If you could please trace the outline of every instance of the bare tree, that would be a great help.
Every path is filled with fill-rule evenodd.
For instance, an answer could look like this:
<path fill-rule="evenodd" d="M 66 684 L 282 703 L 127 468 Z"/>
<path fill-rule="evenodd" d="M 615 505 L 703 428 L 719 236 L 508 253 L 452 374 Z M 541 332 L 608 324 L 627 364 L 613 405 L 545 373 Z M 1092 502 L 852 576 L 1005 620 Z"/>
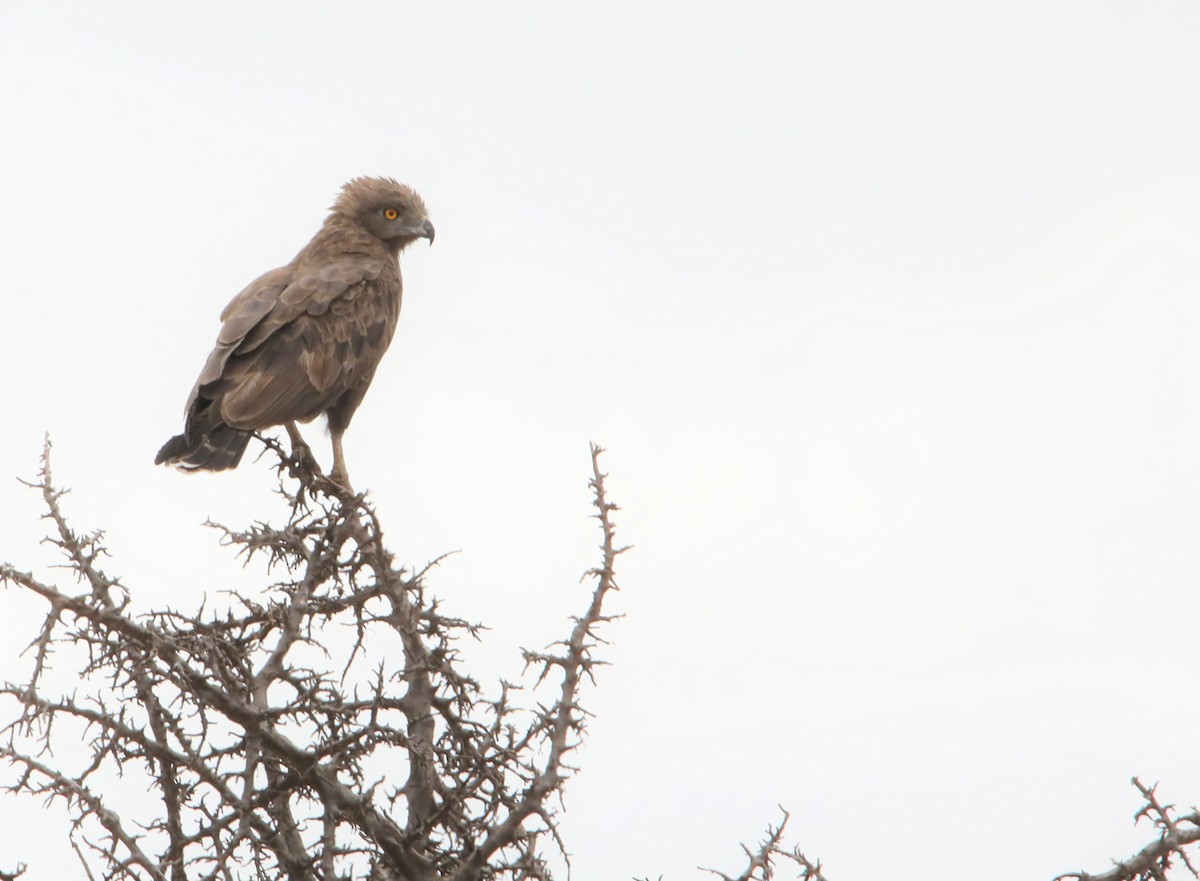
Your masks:
<path fill-rule="evenodd" d="M 33 643 L 28 679 L 0 686 L 0 693 L 19 707 L 0 752 L 16 770 L 9 791 L 64 801 L 72 817 L 69 839 L 92 878 L 133 879 L 428 879 L 549 878 L 551 863 L 566 853 L 557 831 L 555 798 L 572 772 L 570 760 L 586 729 L 581 693 L 599 661 L 595 653 L 619 553 L 597 447 L 593 447 L 591 489 L 602 537 L 591 597 L 563 640 L 542 651 L 525 650 L 528 687 L 502 682 L 487 690 L 462 671 L 455 643 L 480 627 L 442 612 L 424 587 L 430 565 L 414 572 L 397 566 L 386 548 L 378 514 L 366 500 L 290 462 L 280 484 L 291 511 L 282 527 L 261 523 L 241 531 L 218 526 L 223 540 L 248 558 L 265 555 L 275 581 L 262 596 L 234 595 L 228 609 L 131 614 L 125 587 L 101 568 L 102 533 L 79 534 L 70 527 L 52 479 L 48 443 L 36 487 L 53 525 L 51 537 L 84 590 L 69 592 L 7 564 L 0 571 L 0 581 L 42 597 L 50 607 Z M 42 690 L 51 654 L 80 648 L 85 660 L 74 692 L 51 695 Z M 155 793 L 149 813 L 128 815 L 101 782 L 117 772 L 126 778 L 122 788 Z M 55 757 L 82 734 L 88 749 L 76 768 Z M 350 634 L 340 655 L 333 647 L 338 627 Z"/>
<path fill-rule="evenodd" d="M 223 541 L 247 559 L 263 558 L 273 580 L 259 596 L 232 593 L 225 605 L 187 613 L 174 609 L 135 614 L 123 584 L 102 569 L 103 533 L 77 533 L 69 524 L 51 474 L 49 441 L 33 488 L 41 494 L 54 543 L 80 587 L 68 590 L 7 564 L 0 565 L 0 584 L 41 597 L 49 608 L 30 645 L 27 677 L 0 685 L 0 696 L 12 709 L 0 752 L 10 767 L 6 791 L 65 803 L 71 820 L 66 835 L 89 879 L 350 881 L 546 879 L 569 860 L 559 830 L 560 795 L 587 727 L 581 696 L 599 664 L 600 630 L 614 619 L 604 605 L 617 586 L 613 567 L 620 553 L 597 446 L 592 446 L 591 492 L 601 539 L 590 596 L 562 639 L 543 650 L 524 650 L 525 678 L 482 685 L 465 672 L 458 643 L 478 636 L 481 626 L 445 612 L 425 587 L 435 562 L 412 571 L 396 564 L 374 507 L 263 439 L 280 460 L 280 490 L 288 505 L 282 526 L 261 522 L 241 531 L 214 524 Z M 1137 782 L 1160 836 L 1139 854 L 1103 875 L 1067 874 L 1077 881 L 1147 881 L 1166 878 L 1173 860 L 1191 869 L 1185 849 L 1200 839 L 1200 813 L 1180 816 Z M 780 869 L 804 881 L 828 881 L 819 863 L 783 843 L 787 812 L 756 847 L 744 847 L 745 867 L 737 874 L 708 870 L 725 881 L 770 881 Z M 80 668 L 70 691 L 50 688 L 50 662 L 77 659 Z M 17 878 L 25 869 L 19 863 L 0 880 Z"/>

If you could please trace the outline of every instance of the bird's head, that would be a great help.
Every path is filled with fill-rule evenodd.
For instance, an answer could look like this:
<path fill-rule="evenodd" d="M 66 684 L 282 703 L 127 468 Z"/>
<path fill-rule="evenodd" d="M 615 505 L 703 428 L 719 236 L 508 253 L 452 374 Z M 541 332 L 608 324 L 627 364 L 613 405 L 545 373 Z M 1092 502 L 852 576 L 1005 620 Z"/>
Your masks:
<path fill-rule="evenodd" d="M 399 250 L 420 238 L 427 238 L 432 245 L 435 233 L 423 201 L 415 191 L 391 178 L 358 177 L 345 184 L 332 208 L 334 213 L 357 223 L 377 238 Z"/>

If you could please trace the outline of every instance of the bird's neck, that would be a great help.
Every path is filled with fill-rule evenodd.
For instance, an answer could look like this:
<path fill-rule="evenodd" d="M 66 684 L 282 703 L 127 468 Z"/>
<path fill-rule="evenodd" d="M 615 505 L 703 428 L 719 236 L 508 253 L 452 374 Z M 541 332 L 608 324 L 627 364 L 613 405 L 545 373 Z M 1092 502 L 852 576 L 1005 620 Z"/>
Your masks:
<path fill-rule="evenodd" d="M 328 217 L 321 229 L 297 257 L 297 262 L 306 258 L 318 257 L 325 259 L 341 256 L 359 255 L 382 259 L 389 257 L 393 260 L 398 260 L 398 249 L 374 236 L 359 224 L 333 213 Z"/>

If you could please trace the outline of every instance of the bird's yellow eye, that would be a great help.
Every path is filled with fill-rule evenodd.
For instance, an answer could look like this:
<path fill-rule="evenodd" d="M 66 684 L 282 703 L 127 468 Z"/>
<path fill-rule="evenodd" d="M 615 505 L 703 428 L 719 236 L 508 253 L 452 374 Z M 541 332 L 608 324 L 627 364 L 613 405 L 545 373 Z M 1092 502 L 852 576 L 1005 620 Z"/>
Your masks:
<path fill-rule="evenodd" d="M 386 219 L 390 221 L 393 221 L 397 219 L 399 215 L 399 213 L 396 209 L 392 208 L 388 208 L 383 212 Z"/>

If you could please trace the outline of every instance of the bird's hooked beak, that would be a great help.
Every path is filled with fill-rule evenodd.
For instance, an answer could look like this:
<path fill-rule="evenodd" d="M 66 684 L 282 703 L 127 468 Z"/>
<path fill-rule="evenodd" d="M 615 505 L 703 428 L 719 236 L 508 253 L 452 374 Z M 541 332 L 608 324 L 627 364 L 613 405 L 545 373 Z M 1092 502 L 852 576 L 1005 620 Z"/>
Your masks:
<path fill-rule="evenodd" d="M 431 221 L 427 219 L 425 219 L 415 234 L 420 237 L 426 237 L 432 246 L 435 236 L 435 229 Z"/>

